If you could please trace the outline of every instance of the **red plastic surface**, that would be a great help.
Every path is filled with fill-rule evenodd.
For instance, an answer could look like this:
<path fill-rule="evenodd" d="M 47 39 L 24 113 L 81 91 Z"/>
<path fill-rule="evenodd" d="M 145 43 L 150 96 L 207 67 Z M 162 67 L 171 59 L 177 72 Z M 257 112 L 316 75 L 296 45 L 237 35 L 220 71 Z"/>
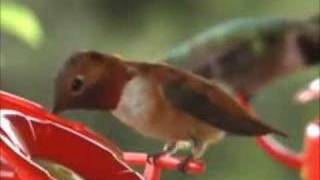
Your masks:
<path fill-rule="evenodd" d="M 261 137 L 257 138 L 257 144 L 270 156 L 279 162 L 290 168 L 301 171 L 301 175 L 304 180 L 320 180 L 320 120 L 318 117 L 317 119 L 308 124 L 305 131 L 304 151 L 300 153 L 295 153 L 291 150 L 283 145 L 279 142 L 271 137 Z M 303 104 L 312 101 L 320 101 L 320 79 L 316 79 L 311 82 L 308 88 L 298 93 L 296 97 L 295 97 L 297 101 Z"/>
<path fill-rule="evenodd" d="M 53 179 L 47 172 L 32 161 L 32 158 L 37 158 L 48 159 L 63 165 L 75 171 L 85 178 L 91 180 L 110 179 L 129 180 L 142 178 L 121 160 L 121 151 L 112 143 L 107 140 L 100 137 L 80 124 L 65 120 L 50 114 L 40 106 L 36 104 L 1 91 L 0 97 L 1 103 L 1 157 L 9 162 L 21 179 Z"/>
<path fill-rule="evenodd" d="M 0 91 L 0 106 L 2 123 L 0 128 L 1 142 L 1 164 L 0 175 L 1 179 L 42 179 L 40 180 L 55 179 L 49 175 L 48 172 L 32 161 L 31 157 L 34 158 L 40 158 L 52 160 L 65 166 L 75 171 L 85 178 L 97 180 L 104 179 L 131 179 L 143 179 L 140 175 L 128 167 L 126 163 L 136 166 L 145 166 L 144 179 L 153 180 L 159 180 L 161 175 L 162 170 L 176 170 L 181 160 L 173 157 L 162 157 L 158 160 L 156 165 L 147 163 L 147 154 L 130 152 L 124 153 L 112 142 L 95 133 L 82 124 L 77 122 L 68 120 L 50 113 L 41 106 L 35 103 L 6 92 Z M 205 167 L 203 163 L 190 162 L 187 168 L 187 172 L 194 174 L 199 174 L 205 172 Z"/>

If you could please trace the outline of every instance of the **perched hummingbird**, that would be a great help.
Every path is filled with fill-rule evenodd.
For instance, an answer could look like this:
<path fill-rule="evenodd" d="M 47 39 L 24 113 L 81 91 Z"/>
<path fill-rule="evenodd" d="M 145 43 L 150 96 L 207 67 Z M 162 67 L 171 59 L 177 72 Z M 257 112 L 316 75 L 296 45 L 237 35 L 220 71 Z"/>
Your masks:
<path fill-rule="evenodd" d="M 320 26 L 319 15 L 310 19 L 298 20 L 291 20 L 283 18 L 244 18 L 235 20 L 215 26 L 204 32 L 197 35 L 171 51 L 165 59 L 167 63 L 190 70 L 195 73 L 209 79 L 213 79 L 224 83 L 230 87 L 235 93 L 240 94 L 248 99 L 253 96 L 263 87 L 276 78 L 313 64 L 320 63 Z"/>
<path fill-rule="evenodd" d="M 55 82 L 55 101 L 53 112 L 59 112 L 70 109 L 80 109 L 110 111 L 117 118 L 122 122 L 146 136 L 164 141 L 166 144 L 162 153 L 172 154 L 176 152 L 178 143 L 182 141 L 189 141 L 192 145 L 192 154 L 188 159 L 197 159 L 201 157 L 209 144 L 215 143 L 222 139 L 226 133 L 253 136 L 258 136 L 273 133 L 281 135 L 286 134 L 260 121 L 246 111 L 230 96 L 213 83 L 206 80 L 201 77 L 188 72 L 180 70 L 165 64 L 153 64 L 138 62 L 127 62 L 117 57 L 92 51 L 74 53 L 67 61 L 63 68 L 59 72 Z"/>

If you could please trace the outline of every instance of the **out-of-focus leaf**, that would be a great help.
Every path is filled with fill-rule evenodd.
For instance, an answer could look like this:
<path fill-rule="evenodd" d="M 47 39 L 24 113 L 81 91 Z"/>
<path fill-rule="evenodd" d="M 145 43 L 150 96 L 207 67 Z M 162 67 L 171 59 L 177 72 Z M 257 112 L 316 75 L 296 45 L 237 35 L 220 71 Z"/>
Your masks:
<path fill-rule="evenodd" d="M 31 10 L 24 6 L 11 2 L 4 1 L 6 2 L 1 1 L 0 12 L 0 20 L 1 30 L 14 35 L 20 38 L 30 45 L 30 46 L 34 48 L 38 47 L 43 38 L 43 31 L 41 27 L 40 23 L 38 19 Z"/>

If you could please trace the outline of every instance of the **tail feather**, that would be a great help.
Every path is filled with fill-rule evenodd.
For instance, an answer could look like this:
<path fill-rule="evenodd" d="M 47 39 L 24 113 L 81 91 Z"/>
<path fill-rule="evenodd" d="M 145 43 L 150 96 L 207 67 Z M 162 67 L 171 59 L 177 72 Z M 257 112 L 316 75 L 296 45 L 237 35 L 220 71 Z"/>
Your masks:
<path fill-rule="evenodd" d="M 257 135 L 263 135 L 271 133 L 274 134 L 279 135 L 284 137 L 288 137 L 288 134 L 280 130 L 270 126 L 260 121 L 258 124 L 259 124 L 257 129 L 260 129 L 260 132 L 257 132 Z"/>
<path fill-rule="evenodd" d="M 257 120 L 248 120 L 246 121 L 242 121 L 241 126 L 242 127 L 237 127 L 237 129 L 230 130 L 231 133 L 235 134 L 251 136 L 257 136 L 269 134 L 274 134 L 279 135 L 284 137 L 288 137 L 287 133 L 286 133 L 267 124 L 261 121 Z"/>

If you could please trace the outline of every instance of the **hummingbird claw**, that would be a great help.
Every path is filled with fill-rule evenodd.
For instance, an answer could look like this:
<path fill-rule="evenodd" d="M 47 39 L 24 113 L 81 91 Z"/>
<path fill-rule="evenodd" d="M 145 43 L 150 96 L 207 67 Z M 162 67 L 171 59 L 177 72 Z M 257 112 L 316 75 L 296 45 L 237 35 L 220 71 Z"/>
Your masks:
<path fill-rule="evenodd" d="M 177 165 L 177 169 L 181 172 L 185 174 L 188 174 L 188 168 L 187 170 L 189 162 L 193 161 L 193 159 L 194 159 L 192 155 L 189 156 L 184 159 Z"/>
<path fill-rule="evenodd" d="M 147 157 L 147 163 L 151 164 L 155 164 L 156 166 L 158 159 L 162 156 L 163 156 L 167 154 L 166 152 L 158 152 L 160 153 L 149 154 Z"/>

